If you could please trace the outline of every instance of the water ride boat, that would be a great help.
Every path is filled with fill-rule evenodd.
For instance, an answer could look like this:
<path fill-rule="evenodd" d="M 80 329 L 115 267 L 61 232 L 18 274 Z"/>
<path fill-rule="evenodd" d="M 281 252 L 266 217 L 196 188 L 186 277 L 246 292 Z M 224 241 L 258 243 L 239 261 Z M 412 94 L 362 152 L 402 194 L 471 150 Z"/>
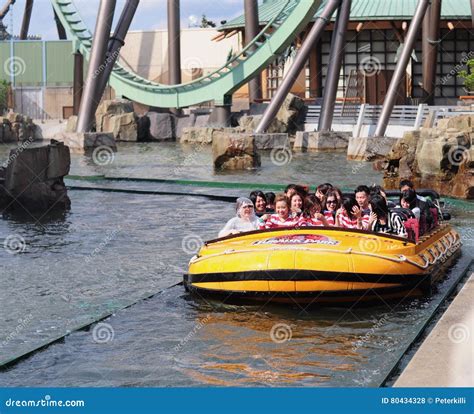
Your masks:
<path fill-rule="evenodd" d="M 243 302 L 266 302 L 313 304 L 334 304 L 386 300 L 423 295 L 443 277 L 445 270 L 460 252 L 461 242 L 459 235 L 448 222 L 442 222 L 417 240 L 411 240 L 395 236 L 363 230 L 344 229 L 335 227 L 309 227 L 263 230 L 248 232 L 208 241 L 190 261 L 188 273 L 184 277 L 184 283 L 187 290 L 200 296 L 217 298 L 228 303 Z"/>

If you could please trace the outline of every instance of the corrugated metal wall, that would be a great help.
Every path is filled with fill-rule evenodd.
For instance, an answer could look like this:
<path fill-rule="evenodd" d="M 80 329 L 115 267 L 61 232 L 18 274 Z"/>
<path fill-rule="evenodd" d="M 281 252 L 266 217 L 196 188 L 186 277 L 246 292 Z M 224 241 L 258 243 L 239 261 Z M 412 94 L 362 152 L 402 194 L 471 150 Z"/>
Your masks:
<path fill-rule="evenodd" d="M 0 79 L 10 81 L 14 78 L 13 87 L 67 86 L 71 86 L 73 82 L 73 66 L 72 41 L 14 41 L 12 46 L 11 42 L 0 42 L 0 62 L 3 62 L 0 68 Z"/>

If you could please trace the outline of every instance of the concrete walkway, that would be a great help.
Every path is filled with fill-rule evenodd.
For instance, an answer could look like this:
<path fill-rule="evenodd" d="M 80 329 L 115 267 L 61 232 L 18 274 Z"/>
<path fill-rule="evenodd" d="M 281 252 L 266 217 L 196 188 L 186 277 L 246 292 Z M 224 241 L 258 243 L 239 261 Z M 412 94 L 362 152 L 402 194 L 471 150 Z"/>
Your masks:
<path fill-rule="evenodd" d="M 474 273 L 472 273 L 468 280 L 411 360 L 394 385 L 394 387 L 474 387 Z"/>

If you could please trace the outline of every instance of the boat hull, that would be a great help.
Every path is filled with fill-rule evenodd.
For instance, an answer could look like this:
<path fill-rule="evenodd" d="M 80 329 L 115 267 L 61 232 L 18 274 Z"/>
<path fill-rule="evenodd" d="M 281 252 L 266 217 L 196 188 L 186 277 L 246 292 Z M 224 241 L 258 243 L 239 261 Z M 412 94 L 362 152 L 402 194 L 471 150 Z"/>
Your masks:
<path fill-rule="evenodd" d="M 184 277 L 185 288 L 199 296 L 215 298 L 229 303 L 242 302 L 264 302 L 314 304 L 332 304 L 390 300 L 422 295 L 428 291 L 442 276 L 446 267 L 450 265 L 460 251 L 459 235 L 448 225 L 443 225 L 416 244 L 401 238 L 356 230 L 346 230 L 331 228 L 310 228 L 274 230 L 248 233 L 207 242 L 196 257 L 191 260 L 188 273 Z"/>

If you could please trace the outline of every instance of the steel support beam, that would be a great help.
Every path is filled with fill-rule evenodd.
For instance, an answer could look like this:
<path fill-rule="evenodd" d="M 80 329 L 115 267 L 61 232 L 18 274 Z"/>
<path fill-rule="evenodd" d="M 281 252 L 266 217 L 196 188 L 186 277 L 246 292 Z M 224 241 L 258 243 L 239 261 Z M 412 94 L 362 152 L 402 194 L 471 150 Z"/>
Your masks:
<path fill-rule="evenodd" d="M 217 126 L 222 127 L 229 127 L 231 124 L 231 105 L 217 105 L 214 107 L 214 111 L 216 115 L 216 122 Z"/>
<path fill-rule="evenodd" d="M 335 105 L 343 58 L 345 51 L 345 44 L 348 22 L 349 22 L 351 7 L 351 0 L 343 0 L 339 9 L 332 37 L 328 71 L 324 90 L 324 94 L 319 123 L 318 124 L 318 131 L 330 131 L 332 126 Z"/>
<path fill-rule="evenodd" d="M 33 0 L 26 0 L 24 13 L 22 23 L 20 34 L 20 40 L 26 40 L 28 36 L 29 27 L 30 23 L 33 6 Z"/>
<path fill-rule="evenodd" d="M 259 20 L 258 1 L 256 0 L 244 0 L 245 10 L 245 45 L 249 44 L 258 34 L 260 30 Z M 262 99 L 262 90 L 261 73 L 259 72 L 254 78 L 250 80 L 249 84 L 249 99 L 250 103 L 252 103 Z"/>
<path fill-rule="evenodd" d="M 89 62 L 89 66 L 82 99 L 79 112 L 77 126 L 77 132 L 83 133 L 91 131 L 95 113 L 94 109 L 98 104 L 95 100 L 98 83 L 98 76 L 100 73 L 100 68 L 105 60 L 111 29 L 116 4 L 116 0 L 101 0 L 98 13 L 91 52 Z"/>
<path fill-rule="evenodd" d="M 125 38 L 129 29 L 139 4 L 140 0 L 127 0 L 127 1 L 123 9 L 113 35 L 109 42 L 105 60 L 103 63 L 103 69 L 99 75 L 96 98 L 96 102 L 100 102 L 110 77 L 111 73 L 120 53 L 120 50 L 125 43 Z"/>
<path fill-rule="evenodd" d="M 423 98 L 424 102 L 430 105 L 434 104 L 436 82 L 438 47 L 440 34 L 441 0 L 432 0 L 430 5 L 427 10 L 423 22 L 422 51 L 423 73 Z"/>
<path fill-rule="evenodd" d="M 65 40 L 67 39 L 67 35 L 65 29 L 60 20 L 53 6 L 54 19 L 56 24 L 59 39 L 61 40 Z"/>
<path fill-rule="evenodd" d="M 15 4 L 16 0 L 7 0 L 5 5 L 4 5 L 0 11 L 0 20 L 4 19 L 7 14 L 9 11 L 11 6 L 12 6 Z"/>
<path fill-rule="evenodd" d="M 84 80 L 84 76 L 83 72 L 84 62 L 83 56 L 78 50 L 74 54 L 74 66 L 73 89 L 73 115 L 78 115 L 80 106 L 82 99 Z"/>
<path fill-rule="evenodd" d="M 262 119 L 256 129 L 255 133 L 264 133 L 267 129 L 277 114 L 286 97 L 287 96 L 305 65 L 313 47 L 314 47 L 321 36 L 335 10 L 340 6 L 342 0 L 328 0 L 328 1 L 320 16 L 318 16 L 316 21 L 310 31 L 287 74 L 283 80 L 270 104 L 263 115 Z"/>
<path fill-rule="evenodd" d="M 181 84 L 181 56 L 180 33 L 180 0 L 168 0 L 168 46 L 169 68 L 169 85 Z"/>
<path fill-rule="evenodd" d="M 419 0 L 417 7 L 406 37 L 404 47 L 398 62 L 385 98 L 381 114 L 374 135 L 377 137 L 384 137 L 396 100 L 399 85 L 404 78 L 407 66 L 412 53 L 417 36 L 427 9 L 431 0 Z"/>

